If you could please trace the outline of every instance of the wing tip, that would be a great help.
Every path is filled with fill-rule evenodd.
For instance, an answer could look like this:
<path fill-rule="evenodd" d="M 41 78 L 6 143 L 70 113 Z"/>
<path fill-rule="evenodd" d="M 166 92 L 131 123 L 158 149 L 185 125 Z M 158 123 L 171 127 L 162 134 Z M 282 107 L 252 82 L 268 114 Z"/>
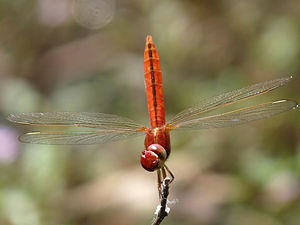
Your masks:
<path fill-rule="evenodd" d="M 16 114 L 9 114 L 6 118 L 7 120 L 12 122 L 16 122 Z"/>
<path fill-rule="evenodd" d="M 29 125 L 30 123 L 26 121 L 21 121 L 20 119 L 20 115 L 21 117 L 26 113 L 18 113 L 14 114 L 9 114 L 6 118 L 7 120 L 11 122 L 20 124 Z"/>
<path fill-rule="evenodd" d="M 282 84 L 280 86 L 284 85 L 289 82 L 293 79 L 293 76 L 291 75 L 289 76 L 288 76 L 276 79 L 277 80 L 282 82 Z"/>
<path fill-rule="evenodd" d="M 298 102 L 294 101 L 296 100 L 285 99 L 281 99 L 283 100 L 279 100 L 272 102 L 272 104 L 285 103 L 290 103 L 291 105 L 290 109 L 294 109 L 298 108 L 299 105 Z"/>
<path fill-rule="evenodd" d="M 20 142 L 25 143 L 31 143 L 27 140 L 26 139 L 26 135 L 28 134 L 24 134 L 20 136 L 19 135 L 18 139 Z"/>
<path fill-rule="evenodd" d="M 48 143 L 40 141 L 40 140 L 38 141 L 34 139 L 31 138 L 35 136 L 33 135 L 40 134 L 42 133 L 38 131 L 34 131 L 36 132 L 29 132 L 19 136 L 18 139 L 20 142 L 30 144 L 48 144 Z"/>
<path fill-rule="evenodd" d="M 287 77 L 286 76 L 287 82 L 293 79 L 294 78 L 293 75 L 291 75 Z"/>
<path fill-rule="evenodd" d="M 294 101 L 295 102 L 295 106 L 291 109 L 295 109 L 298 108 L 299 104 L 298 103 Z"/>

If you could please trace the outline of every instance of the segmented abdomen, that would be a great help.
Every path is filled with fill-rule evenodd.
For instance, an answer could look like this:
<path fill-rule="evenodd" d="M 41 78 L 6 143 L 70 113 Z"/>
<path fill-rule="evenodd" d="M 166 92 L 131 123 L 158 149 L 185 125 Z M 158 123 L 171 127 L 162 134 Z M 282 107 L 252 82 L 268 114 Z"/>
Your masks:
<path fill-rule="evenodd" d="M 165 113 L 163 93 L 162 80 L 159 57 L 151 36 L 147 36 L 145 49 L 144 56 L 144 64 L 145 78 L 145 82 L 147 97 L 148 110 L 149 114 L 151 127 L 154 128 L 163 126 L 165 123 Z"/>

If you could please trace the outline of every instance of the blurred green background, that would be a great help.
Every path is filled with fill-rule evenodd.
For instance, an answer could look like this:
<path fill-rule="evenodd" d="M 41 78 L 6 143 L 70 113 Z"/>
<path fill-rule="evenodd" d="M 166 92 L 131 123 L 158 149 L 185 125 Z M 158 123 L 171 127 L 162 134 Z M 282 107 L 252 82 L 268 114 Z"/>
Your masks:
<path fill-rule="evenodd" d="M 139 164 L 139 153 L 144 149 L 142 137 L 99 146 L 61 146 L 22 144 L 17 141 L 17 136 L 33 129 L 12 124 L 5 119 L 9 113 L 21 112 L 70 111 L 102 112 L 122 115 L 148 125 L 148 118 L 143 76 L 143 53 L 146 35 L 151 34 L 159 52 L 162 67 L 167 119 L 181 110 L 196 103 L 203 98 L 266 80 L 293 75 L 294 79 L 286 86 L 254 100 L 248 104 L 287 98 L 300 99 L 300 1 L 242 0 L 200 1 L 157 0 L 0 0 L 0 225 L 48 225 L 151 224 L 158 201 L 156 174 L 144 171 Z M 191 132 L 173 132 L 171 138 L 173 152 L 167 163 L 176 178 L 170 189 L 171 213 L 162 224 L 211 225 L 298 225 L 300 218 L 300 125 L 299 110 L 294 110 L 273 118 L 244 125 L 239 127 Z"/>

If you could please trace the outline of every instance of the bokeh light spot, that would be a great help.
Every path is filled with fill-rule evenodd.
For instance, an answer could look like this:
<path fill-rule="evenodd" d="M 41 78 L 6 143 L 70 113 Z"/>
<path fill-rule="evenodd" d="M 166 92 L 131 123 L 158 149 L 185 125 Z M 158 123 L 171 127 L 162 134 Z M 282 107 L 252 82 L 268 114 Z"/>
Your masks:
<path fill-rule="evenodd" d="M 10 163 L 16 159 L 19 153 L 19 144 L 16 132 L 9 128 L 4 126 L 0 126 L 0 144 L 1 142 L 0 149 L 0 162 L 1 164 L 6 163 L 4 164 Z"/>
<path fill-rule="evenodd" d="M 77 23 L 78 23 L 82 26 L 89 29 L 98 29 L 106 25 L 112 20 L 115 10 L 115 1 L 113 0 L 73 0 L 72 10 L 73 16 Z"/>

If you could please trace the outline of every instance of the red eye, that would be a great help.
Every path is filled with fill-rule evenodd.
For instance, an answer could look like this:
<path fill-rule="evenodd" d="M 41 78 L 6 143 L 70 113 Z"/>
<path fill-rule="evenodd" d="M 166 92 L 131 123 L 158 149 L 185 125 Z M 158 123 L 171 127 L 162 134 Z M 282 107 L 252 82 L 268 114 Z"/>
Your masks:
<path fill-rule="evenodd" d="M 157 144 L 152 144 L 148 146 L 147 150 L 156 153 L 161 160 L 166 160 L 167 156 L 167 152 L 166 151 L 161 145 Z"/>
<path fill-rule="evenodd" d="M 157 170 L 159 166 L 159 158 L 157 154 L 151 151 L 145 150 L 143 150 L 142 153 L 140 160 L 141 164 L 145 170 L 146 170 L 151 172 Z"/>

